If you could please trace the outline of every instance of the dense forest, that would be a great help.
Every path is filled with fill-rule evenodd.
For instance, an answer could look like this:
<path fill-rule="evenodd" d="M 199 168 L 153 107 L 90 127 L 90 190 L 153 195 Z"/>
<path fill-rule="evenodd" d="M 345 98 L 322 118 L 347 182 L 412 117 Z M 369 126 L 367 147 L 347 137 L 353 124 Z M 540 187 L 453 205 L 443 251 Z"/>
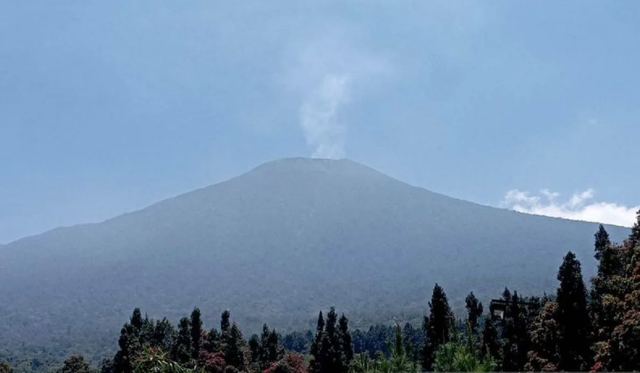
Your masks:
<path fill-rule="evenodd" d="M 143 315 L 141 309 L 135 309 L 129 321 L 122 327 L 115 354 L 97 364 L 81 355 L 70 356 L 62 363 L 46 360 L 47 351 L 24 350 L 18 346 L 12 351 L 0 351 L 0 373 L 36 371 L 50 371 L 60 373 L 204 372 L 211 373 L 255 372 L 272 373 L 341 373 L 450 371 L 640 371 L 640 210 L 630 236 L 622 244 L 612 243 L 603 225 L 595 234 L 594 255 L 598 262 L 598 272 L 586 286 L 583 278 L 581 264 L 573 252 L 566 253 L 558 271 L 556 293 L 537 296 L 524 296 L 506 288 L 494 305 L 501 305 L 502 314 L 495 314 L 481 303 L 472 292 L 465 298 L 466 315 L 458 318 L 453 314 L 445 290 L 436 283 L 421 326 L 397 321 L 392 325 L 377 325 L 365 330 L 350 330 L 348 318 L 334 309 L 319 313 L 315 330 L 282 335 L 265 325 L 260 335 L 245 337 L 228 310 L 222 313 L 219 327 L 205 328 L 199 308 L 174 325 L 167 319 L 155 320 Z"/>

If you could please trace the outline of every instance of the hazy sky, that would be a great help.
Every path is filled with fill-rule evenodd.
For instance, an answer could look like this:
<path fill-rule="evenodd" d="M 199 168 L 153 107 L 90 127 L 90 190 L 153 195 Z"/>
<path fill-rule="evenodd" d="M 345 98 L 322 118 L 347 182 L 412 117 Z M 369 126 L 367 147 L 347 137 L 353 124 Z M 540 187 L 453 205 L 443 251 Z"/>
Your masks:
<path fill-rule="evenodd" d="M 240 174 L 266 161 L 290 156 L 348 157 L 412 184 L 475 202 L 540 213 L 629 224 L 639 203 L 637 162 L 640 132 L 640 1 L 377 1 L 373 0 L 309 1 L 150 1 L 35 0 L 0 2 L 0 244 L 59 226 L 101 220 Z"/>

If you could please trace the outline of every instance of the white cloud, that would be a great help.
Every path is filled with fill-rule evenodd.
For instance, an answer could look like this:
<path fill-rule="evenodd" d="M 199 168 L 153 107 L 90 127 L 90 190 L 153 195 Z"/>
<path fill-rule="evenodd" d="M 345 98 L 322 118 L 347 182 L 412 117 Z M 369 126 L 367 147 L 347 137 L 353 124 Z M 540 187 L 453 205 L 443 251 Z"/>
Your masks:
<path fill-rule="evenodd" d="M 561 194 L 546 189 L 539 191 L 544 197 L 537 195 L 533 195 L 529 192 L 515 189 L 507 192 L 501 203 L 501 207 L 509 208 L 513 210 L 525 213 L 576 220 L 594 222 L 630 227 L 636 222 L 636 212 L 640 209 L 640 205 L 630 207 L 610 202 L 597 202 L 593 201 L 595 194 L 594 190 L 590 189 L 574 194 L 564 202 L 557 201 Z"/>

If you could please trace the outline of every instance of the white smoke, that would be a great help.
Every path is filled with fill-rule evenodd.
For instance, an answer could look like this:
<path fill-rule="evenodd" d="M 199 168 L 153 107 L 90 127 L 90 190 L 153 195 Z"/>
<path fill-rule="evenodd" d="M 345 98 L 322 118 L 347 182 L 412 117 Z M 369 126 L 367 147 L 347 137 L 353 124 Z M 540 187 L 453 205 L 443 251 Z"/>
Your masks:
<path fill-rule="evenodd" d="M 353 42 L 353 35 L 338 27 L 332 27 L 318 37 L 306 39 L 291 52 L 286 61 L 284 81 L 300 100 L 299 109 L 299 125 L 302 130 L 313 157 L 322 158 L 342 158 L 346 156 L 347 117 L 344 111 L 345 105 L 361 97 L 373 88 L 380 85 L 382 76 L 390 71 L 389 66 L 378 56 L 364 50 L 361 43 Z"/>
<path fill-rule="evenodd" d="M 338 119 L 338 110 L 340 106 L 348 102 L 349 75 L 341 75 L 327 74 L 323 78 L 316 90 L 312 91 L 310 95 L 300 108 L 300 123 L 305 135 L 308 146 L 315 150 L 311 157 L 324 158 L 343 158 L 345 154 L 345 125 Z"/>
<path fill-rule="evenodd" d="M 564 202 L 558 202 L 559 193 L 551 192 L 545 189 L 540 192 L 545 198 L 527 192 L 515 189 L 507 192 L 501 204 L 502 207 L 506 207 L 520 212 L 553 217 L 557 217 L 575 220 L 617 225 L 627 227 L 631 227 L 636 220 L 636 212 L 640 210 L 640 206 L 632 206 L 630 207 L 610 202 L 592 202 L 591 200 L 595 197 L 595 193 L 593 189 L 589 189 L 572 195 L 569 199 Z"/>

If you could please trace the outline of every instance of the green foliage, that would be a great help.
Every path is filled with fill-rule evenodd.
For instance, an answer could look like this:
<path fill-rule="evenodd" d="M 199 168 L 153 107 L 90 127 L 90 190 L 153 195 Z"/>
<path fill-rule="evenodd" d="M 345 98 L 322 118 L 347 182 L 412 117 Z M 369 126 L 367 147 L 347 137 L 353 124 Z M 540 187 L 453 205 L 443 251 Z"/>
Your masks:
<path fill-rule="evenodd" d="M 339 326 L 337 325 L 338 321 L 337 314 L 332 306 L 326 317 L 326 325 L 322 312 L 320 312 L 317 325 L 316 335 L 312 343 L 310 351 L 311 359 L 309 368 L 312 373 L 346 373 L 353 358 L 353 348 L 351 342 L 351 336 L 348 327 L 348 320 L 343 315 Z"/>
<path fill-rule="evenodd" d="M 436 351 L 433 366 L 434 372 L 490 372 L 495 371 L 497 365 L 493 359 L 489 356 L 481 357 L 474 347 L 472 342 L 474 337 L 470 323 L 467 323 L 467 332 L 465 341 L 461 339 L 456 331 L 451 330 L 451 340 L 439 346 Z"/>
<path fill-rule="evenodd" d="M 1 361 L 0 362 L 0 373 L 12 373 L 12 368 L 7 362 Z"/>
<path fill-rule="evenodd" d="M 83 356 L 79 355 L 73 355 L 64 361 L 64 366 L 56 373 L 98 373 L 95 369 L 91 368 L 89 364 L 85 361 Z"/>
<path fill-rule="evenodd" d="M 476 298 L 473 292 L 469 292 L 471 293 L 465 298 L 465 302 L 467 311 L 467 319 L 471 327 L 472 333 L 475 334 L 477 333 L 478 321 L 483 312 L 483 306 L 481 302 Z"/>
<path fill-rule="evenodd" d="M 531 351 L 528 352 L 528 360 L 525 369 L 528 371 L 558 371 L 560 363 L 559 342 L 562 338 L 560 329 L 557 321 L 558 315 L 558 308 L 556 302 L 547 302 L 534 321 L 532 329 L 530 334 L 532 343 Z"/>
<path fill-rule="evenodd" d="M 431 370 L 435 352 L 437 351 L 440 345 L 449 342 L 450 338 L 450 333 L 455 321 L 445 292 L 437 283 L 434 288 L 429 306 L 430 312 L 429 317 L 425 317 L 423 321 L 423 330 L 426 342 L 423 348 L 422 355 L 422 362 L 424 370 Z"/>
<path fill-rule="evenodd" d="M 561 337 L 558 345 L 560 360 L 558 368 L 565 371 L 583 371 L 591 367 L 591 352 L 590 347 L 591 323 L 587 307 L 586 291 L 582 276 L 580 263 L 571 251 L 564 258 L 557 277 L 560 285 L 557 291 L 557 323 Z"/>
<path fill-rule="evenodd" d="M 172 347 L 171 354 L 171 359 L 181 364 L 185 364 L 191 361 L 192 357 L 192 342 L 191 327 L 190 318 L 185 317 L 180 320 L 178 328 L 178 332 L 176 340 Z"/>
<path fill-rule="evenodd" d="M 203 331 L 202 326 L 201 313 L 199 308 L 195 308 L 192 312 L 190 317 L 191 337 L 191 343 L 192 359 L 197 360 L 199 356 L 202 343 L 202 337 Z"/>

